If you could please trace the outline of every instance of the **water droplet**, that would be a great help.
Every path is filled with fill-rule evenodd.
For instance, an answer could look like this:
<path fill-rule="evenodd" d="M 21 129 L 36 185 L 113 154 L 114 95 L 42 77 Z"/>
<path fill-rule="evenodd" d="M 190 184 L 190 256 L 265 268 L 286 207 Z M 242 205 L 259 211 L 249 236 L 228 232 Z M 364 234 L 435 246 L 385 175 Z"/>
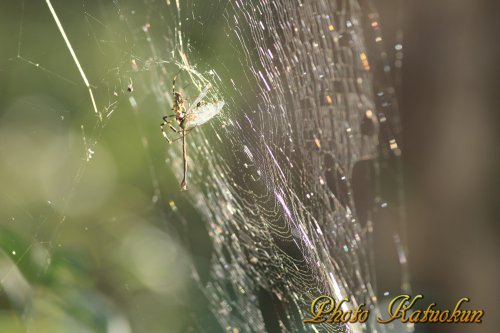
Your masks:
<path fill-rule="evenodd" d="M 87 151 L 86 157 L 86 161 L 88 162 L 92 159 L 93 155 L 95 152 L 90 148 L 88 148 Z"/>
<path fill-rule="evenodd" d="M 174 201 L 169 201 L 169 205 L 170 207 L 174 212 L 177 211 L 177 207 Z"/>

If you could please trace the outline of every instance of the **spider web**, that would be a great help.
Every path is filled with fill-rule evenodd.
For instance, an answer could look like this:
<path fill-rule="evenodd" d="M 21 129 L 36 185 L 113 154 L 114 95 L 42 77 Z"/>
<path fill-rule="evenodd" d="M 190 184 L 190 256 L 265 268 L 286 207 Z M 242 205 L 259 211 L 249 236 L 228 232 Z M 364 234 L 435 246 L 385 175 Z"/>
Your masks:
<path fill-rule="evenodd" d="M 189 253 L 184 255 L 189 276 L 198 290 L 191 297 L 204 300 L 199 307 L 190 307 L 189 332 L 339 332 L 384 331 L 388 328 L 374 324 L 374 313 L 366 324 L 304 324 L 312 300 L 322 294 L 351 299 L 348 309 L 355 309 L 362 303 L 377 314 L 380 295 L 376 281 L 377 256 L 373 244 L 378 219 L 393 215 L 396 223 L 384 232 L 391 234 L 401 273 L 395 293 L 408 290 L 399 165 L 398 124 L 395 84 L 402 59 L 401 44 L 387 45 L 382 37 L 380 18 L 371 1 L 284 1 L 210 1 L 146 0 L 142 2 L 118 1 L 107 4 L 84 1 L 77 8 L 51 1 L 22 4 L 17 53 L 10 61 L 23 66 L 14 70 L 42 73 L 86 102 L 85 111 L 60 129 L 74 143 L 52 155 L 72 160 L 61 191 L 36 214 L 25 206 L 23 198 L 4 194 L 7 219 L 26 215 L 33 226 L 26 230 L 7 227 L 8 232 L 30 235 L 29 239 L 14 246 L 7 232 L 1 248 L 5 251 L 1 276 L 5 296 L 25 310 L 29 292 L 12 292 L 32 259 L 40 264 L 30 284 L 37 284 L 53 272 L 54 260 L 73 238 L 66 235 L 74 229 L 68 221 L 80 219 L 78 212 L 93 209 L 74 203 L 95 193 L 97 187 L 112 193 L 110 182 L 122 170 L 102 144 L 112 147 L 113 135 L 127 142 L 126 161 L 141 153 L 146 169 L 144 178 L 136 178 L 151 199 L 141 217 L 163 233 L 162 243 L 179 242 Z M 225 105 L 218 116 L 189 134 L 187 141 L 189 192 L 179 193 L 182 165 L 180 141 L 168 146 L 157 126 L 172 107 L 172 79 L 176 76 L 175 88 L 192 102 L 210 85 L 204 102 L 224 101 Z M 27 27 L 33 28 L 31 12 L 46 10 L 45 23 L 53 25 L 52 37 L 71 57 L 66 64 L 40 65 L 45 56 L 41 46 L 25 43 Z M 107 332 L 127 332 L 132 329 L 164 332 L 164 327 L 146 326 L 137 319 L 139 310 L 120 309 L 118 298 L 107 294 Z M 174 262 L 167 250 L 182 251 L 172 245 L 159 253 L 147 252 L 146 257 L 160 256 L 156 263 L 172 270 Z M 105 228 L 117 231 L 119 222 L 130 218 L 116 213 L 120 206 L 107 204 L 115 209 Z M 71 39 L 79 25 L 70 23 L 72 17 L 83 24 L 86 40 Z M 57 170 L 68 166 L 49 162 L 50 176 L 58 180 Z M 132 230 L 130 234 L 153 238 L 151 229 Z M 100 170 L 94 183 L 84 180 L 96 169 Z M 135 132 L 130 134 L 119 127 L 132 123 Z M 126 248 L 116 255 L 125 257 L 134 251 Z M 396 49 L 393 62 L 385 47 Z M 127 124 L 120 120 L 125 114 L 125 109 L 130 111 Z M 182 331 L 182 327 L 171 325 L 171 331 Z M 3 157 L 12 153 L 4 148 Z M 152 291 L 161 289 L 153 283 Z M 59 109 L 52 105 L 49 113 Z"/>

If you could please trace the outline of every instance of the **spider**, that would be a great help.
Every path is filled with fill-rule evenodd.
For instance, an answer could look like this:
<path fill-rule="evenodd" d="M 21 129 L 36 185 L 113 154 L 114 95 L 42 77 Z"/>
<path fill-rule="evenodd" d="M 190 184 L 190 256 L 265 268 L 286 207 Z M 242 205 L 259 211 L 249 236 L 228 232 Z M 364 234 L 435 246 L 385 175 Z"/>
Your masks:
<path fill-rule="evenodd" d="M 195 127 L 201 125 L 212 118 L 221 110 L 224 105 L 223 100 L 215 103 L 205 103 L 202 100 L 206 95 L 210 86 L 209 84 L 200 94 L 192 104 L 186 110 L 186 104 L 187 98 L 184 98 L 181 93 L 175 90 L 176 75 L 173 79 L 173 89 L 172 87 L 173 98 L 172 115 L 163 116 L 163 121 L 160 126 L 163 135 L 169 143 L 171 143 L 181 138 L 183 147 L 182 151 L 183 159 L 183 178 L 180 185 L 181 190 L 187 190 L 187 180 L 186 182 L 187 168 L 186 135 Z M 171 130 L 176 133 L 181 132 L 181 136 L 173 140 L 170 139 L 165 131 L 165 125 L 168 125 Z M 173 125 L 178 124 L 178 129 Z M 169 118 L 174 118 L 173 120 L 169 120 Z"/>

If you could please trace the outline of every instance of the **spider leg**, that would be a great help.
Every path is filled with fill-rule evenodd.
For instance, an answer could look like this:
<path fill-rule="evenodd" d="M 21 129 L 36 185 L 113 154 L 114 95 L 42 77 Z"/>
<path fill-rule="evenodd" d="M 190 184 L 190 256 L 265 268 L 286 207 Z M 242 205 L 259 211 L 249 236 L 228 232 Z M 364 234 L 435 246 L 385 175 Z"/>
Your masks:
<path fill-rule="evenodd" d="M 177 115 L 173 114 L 171 115 L 170 115 L 162 117 L 162 119 L 166 122 L 168 118 L 174 117 Z"/>
<path fill-rule="evenodd" d="M 177 74 L 173 77 L 173 81 L 172 92 L 175 100 L 175 86 L 176 78 L 178 74 Z"/>
<path fill-rule="evenodd" d="M 177 141 L 183 138 L 183 137 L 188 135 L 194 128 L 194 127 L 187 130 L 185 130 L 185 134 L 178 137 L 170 141 L 170 143 Z"/>
<path fill-rule="evenodd" d="M 175 99 L 175 85 L 176 79 L 179 74 L 181 70 L 180 70 L 174 75 L 173 80 L 173 85 L 172 92 L 174 96 Z"/>
<path fill-rule="evenodd" d="M 172 125 L 172 121 L 170 120 L 166 120 L 170 117 L 175 117 L 175 115 L 170 115 L 172 116 L 164 116 L 162 119 L 164 120 L 160 125 L 161 130 L 163 135 L 170 144 L 172 142 L 166 134 L 164 126 L 167 125 L 171 128 L 170 129 L 176 133 L 180 132 Z"/>

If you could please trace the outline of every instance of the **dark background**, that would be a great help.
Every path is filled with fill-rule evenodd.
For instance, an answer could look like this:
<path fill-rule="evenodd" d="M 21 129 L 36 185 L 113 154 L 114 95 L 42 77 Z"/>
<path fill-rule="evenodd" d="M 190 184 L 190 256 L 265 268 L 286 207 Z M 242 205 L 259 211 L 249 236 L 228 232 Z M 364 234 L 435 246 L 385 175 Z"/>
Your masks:
<path fill-rule="evenodd" d="M 409 1 L 403 5 L 404 52 L 405 56 L 402 75 L 401 114 L 403 134 L 403 157 L 406 179 L 409 248 L 413 292 L 425 294 L 427 304 L 435 302 L 444 308 L 451 307 L 462 297 L 470 297 L 469 308 L 485 310 L 484 324 L 480 325 L 427 325 L 424 332 L 494 332 L 498 330 L 497 317 L 497 299 L 499 295 L 500 267 L 498 257 L 500 253 L 499 234 L 499 167 L 498 150 L 499 136 L 498 61 L 500 57 L 498 39 L 499 26 L 498 7 L 494 1 Z"/>

